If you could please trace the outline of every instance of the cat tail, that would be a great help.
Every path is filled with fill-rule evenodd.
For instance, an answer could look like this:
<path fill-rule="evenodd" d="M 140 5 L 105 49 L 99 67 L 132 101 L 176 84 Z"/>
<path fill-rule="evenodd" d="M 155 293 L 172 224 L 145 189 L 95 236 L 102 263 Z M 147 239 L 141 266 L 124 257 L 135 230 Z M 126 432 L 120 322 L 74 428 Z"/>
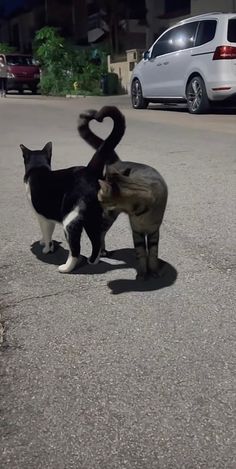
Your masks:
<path fill-rule="evenodd" d="M 90 146 L 96 150 L 101 146 L 104 140 L 99 137 L 93 133 L 89 127 L 89 124 L 91 120 L 96 119 L 97 110 L 87 110 L 80 114 L 79 116 L 77 129 L 79 134 L 81 138 L 87 142 Z"/>
<path fill-rule="evenodd" d="M 95 171 L 100 174 L 103 170 L 105 164 L 112 164 L 119 160 L 119 158 L 114 149 L 120 141 L 124 134 L 126 126 L 124 116 L 116 106 L 104 106 L 101 110 L 95 113 L 92 111 L 82 115 L 83 116 L 78 125 L 78 130 L 81 136 L 93 146 L 100 144 L 88 165 L 88 169 Z M 103 121 L 105 117 L 110 117 L 113 121 L 113 129 L 109 136 L 104 141 L 95 135 L 89 128 L 89 123 L 93 118 L 99 122 Z"/>

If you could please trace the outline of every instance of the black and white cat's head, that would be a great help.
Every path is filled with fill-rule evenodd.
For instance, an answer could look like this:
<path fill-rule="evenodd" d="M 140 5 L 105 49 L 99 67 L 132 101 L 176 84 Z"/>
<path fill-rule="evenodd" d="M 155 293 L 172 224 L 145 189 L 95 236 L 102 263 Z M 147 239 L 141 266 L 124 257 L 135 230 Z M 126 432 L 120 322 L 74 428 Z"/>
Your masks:
<path fill-rule="evenodd" d="M 28 174 L 30 170 L 44 167 L 50 170 L 51 168 L 52 146 L 52 142 L 48 142 L 43 148 L 42 150 L 31 150 L 22 144 L 20 146 L 23 155 L 25 167 L 25 175 L 27 175 Z"/>

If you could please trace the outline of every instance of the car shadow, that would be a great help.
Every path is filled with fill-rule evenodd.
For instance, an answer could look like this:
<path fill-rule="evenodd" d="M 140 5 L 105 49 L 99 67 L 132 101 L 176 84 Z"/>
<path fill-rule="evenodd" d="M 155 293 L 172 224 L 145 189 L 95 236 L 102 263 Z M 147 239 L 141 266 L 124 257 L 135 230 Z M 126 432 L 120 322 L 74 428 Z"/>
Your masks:
<path fill-rule="evenodd" d="M 134 291 L 140 292 L 153 291 L 168 287 L 174 284 L 177 278 L 177 270 L 170 264 L 161 259 L 160 260 L 160 276 L 157 278 L 150 278 L 144 281 L 135 279 L 120 279 L 109 281 L 108 286 L 112 294 L 119 294 Z M 103 274 L 110 271 L 131 268 L 135 271 L 136 263 L 135 252 L 133 248 L 124 248 L 108 252 L 106 257 L 102 258 L 97 265 L 91 265 L 87 263 L 87 259 L 82 255 L 78 267 L 69 275 L 90 275 Z M 40 246 L 39 242 L 34 242 L 31 246 L 31 252 L 41 261 L 48 264 L 60 265 L 66 262 L 68 255 L 68 250 L 64 249 L 59 242 L 55 241 L 54 242 L 55 249 L 53 253 L 45 254 L 42 253 L 42 246 Z"/>
<path fill-rule="evenodd" d="M 153 104 L 150 104 L 148 109 L 150 110 L 157 111 L 169 111 L 183 113 L 188 113 L 187 105 L 185 104 L 157 104 L 151 103 Z M 205 115 L 211 115 L 211 114 L 215 115 L 219 114 L 220 115 L 235 115 L 236 113 L 236 107 L 234 106 L 221 106 L 214 104 L 213 104 L 211 108 L 209 110 Z"/>
<path fill-rule="evenodd" d="M 149 110 L 158 111 L 171 111 L 188 113 L 187 105 L 185 104 L 171 104 L 165 103 L 167 104 L 157 103 L 150 103 L 148 107 Z"/>

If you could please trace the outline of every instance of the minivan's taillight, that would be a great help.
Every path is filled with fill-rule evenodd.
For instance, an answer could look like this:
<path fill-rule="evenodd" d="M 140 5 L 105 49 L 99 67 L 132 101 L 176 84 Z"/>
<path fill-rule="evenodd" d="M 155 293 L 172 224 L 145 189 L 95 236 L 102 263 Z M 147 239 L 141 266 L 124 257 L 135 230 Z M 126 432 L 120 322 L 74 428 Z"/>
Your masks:
<path fill-rule="evenodd" d="M 218 46 L 215 51 L 213 56 L 213 60 L 230 59 L 236 59 L 236 47 L 227 45 L 221 45 L 223 46 Z"/>

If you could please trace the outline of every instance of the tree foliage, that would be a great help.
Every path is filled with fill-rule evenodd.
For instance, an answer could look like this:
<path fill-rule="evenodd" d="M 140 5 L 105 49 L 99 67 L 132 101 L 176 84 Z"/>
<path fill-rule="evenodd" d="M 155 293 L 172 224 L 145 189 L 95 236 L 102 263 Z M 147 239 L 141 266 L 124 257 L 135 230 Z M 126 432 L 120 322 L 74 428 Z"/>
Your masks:
<path fill-rule="evenodd" d="M 10 44 L 4 43 L 0 43 L 0 53 L 11 53 L 15 52 L 16 49 L 12 46 L 8 45 Z"/>
<path fill-rule="evenodd" d="M 35 56 L 39 61 L 42 69 L 41 86 L 41 91 L 46 94 L 66 94 L 71 92 L 77 83 L 77 92 L 99 94 L 100 90 L 100 81 L 101 75 L 107 71 L 106 54 L 102 50 L 98 51 L 100 59 L 95 65 L 92 59 L 92 54 L 93 50 L 91 48 L 83 49 L 76 48 L 62 37 L 57 29 L 53 27 L 44 27 L 37 32 L 35 37 L 34 46 Z"/>

